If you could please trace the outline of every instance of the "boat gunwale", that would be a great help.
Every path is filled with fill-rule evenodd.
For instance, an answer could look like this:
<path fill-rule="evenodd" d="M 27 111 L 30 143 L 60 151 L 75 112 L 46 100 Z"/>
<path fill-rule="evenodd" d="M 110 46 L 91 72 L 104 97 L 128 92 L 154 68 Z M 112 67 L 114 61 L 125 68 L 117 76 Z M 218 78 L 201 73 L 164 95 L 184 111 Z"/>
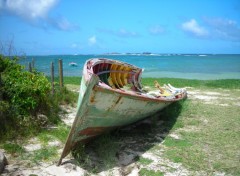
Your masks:
<path fill-rule="evenodd" d="M 169 99 L 165 97 L 149 97 L 145 94 L 140 92 L 131 91 L 127 91 L 120 89 L 114 89 L 103 86 L 98 84 L 93 87 L 93 90 L 97 91 L 106 92 L 110 92 L 120 94 L 120 96 L 128 97 L 132 97 L 130 98 L 144 101 L 158 102 L 156 103 L 163 102 L 174 102 L 178 101 L 187 97 L 187 93 L 184 91 L 180 94 L 178 94 L 182 96 L 178 98 L 169 98 Z"/>

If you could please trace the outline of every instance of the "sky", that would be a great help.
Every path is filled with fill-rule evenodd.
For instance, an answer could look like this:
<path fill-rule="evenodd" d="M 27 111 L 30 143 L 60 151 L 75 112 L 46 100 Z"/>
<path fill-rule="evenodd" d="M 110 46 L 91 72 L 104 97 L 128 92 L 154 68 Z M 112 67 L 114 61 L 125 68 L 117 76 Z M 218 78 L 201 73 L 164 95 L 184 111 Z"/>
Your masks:
<path fill-rule="evenodd" d="M 65 0 L 0 0 L 0 36 L 1 52 L 6 52 L 7 48 L 11 42 L 17 52 L 22 52 L 28 55 L 45 55 L 68 54 L 99 54 L 116 52 L 121 53 L 140 53 L 144 52 L 159 53 L 171 53 L 180 54 L 184 53 L 203 54 L 240 54 L 240 0 L 117 0 L 73 0 L 69 1 Z"/>

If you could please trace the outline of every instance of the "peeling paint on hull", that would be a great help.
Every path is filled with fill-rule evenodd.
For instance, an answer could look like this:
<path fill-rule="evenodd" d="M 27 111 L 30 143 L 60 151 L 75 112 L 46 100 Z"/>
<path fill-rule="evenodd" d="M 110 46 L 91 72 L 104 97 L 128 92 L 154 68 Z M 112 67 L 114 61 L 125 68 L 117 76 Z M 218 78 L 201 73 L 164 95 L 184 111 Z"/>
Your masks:
<path fill-rule="evenodd" d="M 161 110 L 173 102 L 178 101 L 186 97 L 186 91 L 183 89 L 178 89 L 168 97 L 162 96 L 153 96 L 141 91 L 141 85 L 140 81 L 141 69 L 131 65 L 117 61 L 104 59 L 93 59 L 87 61 L 84 67 L 82 80 L 81 83 L 77 109 L 77 113 L 58 164 L 61 164 L 61 160 L 78 144 L 87 142 L 89 139 L 118 127 L 124 126 L 145 118 Z M 125 85 L 130 85 L 131 89 L 129 90 L 124 89 Z M 169 89 L 169 91 L 173 91 L 173 89 Z"/>

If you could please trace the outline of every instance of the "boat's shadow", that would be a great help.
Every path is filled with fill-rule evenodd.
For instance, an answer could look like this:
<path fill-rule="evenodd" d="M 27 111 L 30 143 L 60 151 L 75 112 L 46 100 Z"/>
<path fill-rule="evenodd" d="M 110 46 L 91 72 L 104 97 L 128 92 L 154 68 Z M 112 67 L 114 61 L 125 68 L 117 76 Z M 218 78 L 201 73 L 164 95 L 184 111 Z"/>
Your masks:
<path fill-rule="evenodd" d="M 125 168 L 134 163 L 140 159 L 142 154 L 148 151 L 152 148 L 162 143 L 173 127 L 182 110 L 182 105 L 183 101 L 180 101 L 173 104 L 151 117 L 123 128 L 114 131 L 109 134 L 103 135 L 97 138 L 91 142 L 86 145 L 85 148 L 75 151 L 73 155 L 78 164 L 84 169 L 91 173 L 97 173 L 111 169 L 115 167 Z"/>

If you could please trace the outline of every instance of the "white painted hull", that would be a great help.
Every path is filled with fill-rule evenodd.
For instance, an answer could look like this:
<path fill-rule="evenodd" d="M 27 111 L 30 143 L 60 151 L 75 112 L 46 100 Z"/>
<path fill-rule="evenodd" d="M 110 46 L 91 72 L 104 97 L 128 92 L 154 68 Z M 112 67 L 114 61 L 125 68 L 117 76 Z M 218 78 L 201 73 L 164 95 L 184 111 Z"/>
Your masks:
<path fill-rule="evenodd" d="M 166 93 L 155 96 L 149 94 L 145 92 L 141 91 L 140 77 L 141 69 L 135 67 L 130 65 L 126 65 L 127 69 L 120 65 L 122 63 L 117 61 L 117 65 L 114 60 L 100 60 L 96 59 L 87 61 L 84 68 L 79 97 L 76 117 L 74 121 L 66 143 L 59 163 L 60 164 L 62 159 L 79 143 L 83 143 L 94 137 L 112 129 L 130 124 L 150 116 L 161 110 L 173 102 L 178 101 L 186 97 L 186 91 L 183 89 L 171 90 L 176 92 L 166 96 Z M 125 83 L 131 83 L 133 88 L 129 90 L 123 89 Z M 106 75 L 98 76 L 99 70 Z M 130 71 L 130 73 L 123 71 L 124 69 Z M 108 73 L 108 71 L 114 72 L 114 74 Z M 96 71 L 96 64 L 98 67 L 98 71 Z M 118 66 L 111 66 L 114 64 Z M 105 64 L 103 66 L 99 64 Z M 120 71 L 116 69 L 118 67 Z"/>

